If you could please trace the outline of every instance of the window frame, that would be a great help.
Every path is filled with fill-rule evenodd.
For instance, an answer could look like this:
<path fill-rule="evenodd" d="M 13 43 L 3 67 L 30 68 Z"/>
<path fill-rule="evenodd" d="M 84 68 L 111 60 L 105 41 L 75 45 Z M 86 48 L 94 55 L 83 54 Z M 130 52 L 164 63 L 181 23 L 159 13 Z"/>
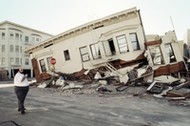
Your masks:
<path fill-rule="evenodd" d="M 5 59 L 6 61 L 5 57 L 2 57 L 1 60 L 1 65 L 5 65 Z"/>
<path fill-rule="evenodd" d="M 44 59 L 40 59 L 39 61 L 40 69 L 41 67 L 41 72 L 47 72 L 45 60 Z M 43 65 L 41 61 L 43 61 L 44 64 Z"/>
<path fill-rule="evenodd" d="M 15 33 L 15 40 L 19 41 L 20 37 L 19 33 Z"/>
<path fill-rule="evenodd" d="M 30 59 L 25 59 L 25 65 L 30 65 L 29 60 Z"/>
<path fill-rule="evenodd" d="M 89 53 L 88 50 L 87 46 L 82 46 L 84 47 L 80 47 L 79 50 L 81 57 L 82 61 L 85 62 L 90 61 Z M 84 53 L 82 53 L 82 49 L 86 49 L 86 52 Z M 87 59 L 86 60 L 84 56 L 86 56 Z"/>
<path fill-rule="evenodd" d="M 134 33 L 129 33 L 130 40 L 132 45 L 133 51 L 137 51 L 141 49 L 140 46 L 137 34 L 136 32 L 132 32 Z M 133 38 L 132 34 L 133 36 L 134 34 L 135 40 L 133 40 L 132 36 Z M 134 43 L 136 47 L 134 49 Z"/>
<path fill-rule="evenodd" d="M 15 52 L 18 53 L 19 53 L 19 46 L 17 44 L 15 47 Z"/>
<path fill-rule="evenodd" d="M 156 65 L 162 65 L 165 64 L 164 57 L 163 57 L 163 54 L 160 45 L 151 46 L 149 48 L 150 55 L 152 60 L 152 63 L 156 66 Z M 153 55 L 152 55 L 151 50 L 155 49 L 156 50 L 157 47 L 159 49 L 159 52 L 160 54 L 158 56 L 160 57 L 160 61 L 161 63 L 159 64 L 154 62 L 155 61 L 155 57 L 153 57 Z M 156 53 L 157 53 L 157 52 Z M 155 55 L 156 56 L 156 55 Z"/>
<path fill-rule="evenodd" d="M 14 45 L 10 45 L 10 52 L 14 52 Z"/>
<path fill-rule="evenodd" d="M 18 65 L 19 65 L 20 60 L 17 56 L 15 59 L 15 64 Z"/>
<path fill-rule="evenodd" d="M 116 38 L 118 46 L 120 53 L 124 53 L 129 52 L 129 48 L 126 36 L 125 34 L 121 34 L 123 35 L 116 36 Z M 123 39 L 126 41 L 123 43 L 118 42 L 121 40 L 122 40 Z M 123 48 L 127 48 L 123 51 L 121 49 Z M 124 38 L 119 38 L 119 37 L 123 37 Z M 123 47 L 123 45 L 124 45 L 124 46 Z"/>
<path fill-rule="evenodd" d="M 14 39 L 14 33 L 10 33 L 10 39 Z"/>
<path fill-rule="evenodd" d="M 25 42 L 28 43 L 29 41 L 29 36 L 25 36 Z"/>
<path fill-rule="evenodd" d="M 2 32 L 1 35 L 1 39 L 5 39 L 6 34 L 4 33 L 6 32 Z"/>
<path fill-rule="evenodd" d="M 174 53 L 173 48 L 171 43 L 167 43 L 164 45 L 166 50 L 167 56 L 168 60 L 169 58 L 169 63 L 172 63 L 177 61 L 176 58 L 175 54 Z M 166 45 L 167 47 L 169 44 L 169 49 L 167 49 Z M 171 57 L 174 56 L 174 58 L 172 60 Z M 168 58 L 168 56 L 169 56 L 169 57 Z"/>
<path fill-rule="evenodd" d="M 65 61 L 67 61 L 71 59 L 70 56 L 69 50 L 65 50 L 63 51 L 64 55 Z"/>
<path fill-rule="evenodd" d="M 1 52 L 4 53 L 6 52 L 6 47 L 5 46 L 7 45 L 2 45 L 1 48 Z"/>
<path fill-rule="evenodd" d="M 46 57 L 46 61 L 48 66 L 49 71 L 50 70 L 51 64 L 51 60 L 52 56 L 48 56 L 50 57 Z"/>
<path fill-rule="evenodd" d="M 99 43 L 93 43 L 95 44 L 91 44 L 90 47 L 91 52 L 93 59 L 100 59 L 101 58 L 101 54 L 100 50 Z"/>

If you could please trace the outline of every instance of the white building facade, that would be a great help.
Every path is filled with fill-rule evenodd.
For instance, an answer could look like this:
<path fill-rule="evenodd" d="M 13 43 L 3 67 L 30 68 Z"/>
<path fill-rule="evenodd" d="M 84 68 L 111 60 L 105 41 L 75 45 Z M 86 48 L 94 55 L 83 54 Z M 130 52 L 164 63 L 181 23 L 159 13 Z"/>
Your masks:
<path fill-rule="evenodd" d="M 135 8 L 130 9 L 126 10 L 88 23 L 72 29 L 55 36 L 47 40 L 28 49 L 27 48 L 27 52 L 31 54 L 31 58 L 35 58 L 37 62 L 40 73 L 48 71 L 50 68 L 50 60 L 53 56 L 56 60 L 55 69 L 65 73 L 70 73 L 78 71 L 82 69 L 91 69 L 110 61 L 123 60 L 124 62 L 131 61 L 135 60 L 138 56 L 142 54 L 144 50 L 145 35 L 142 21 L 141 20 L 140 11 Z"/>
<path fill-rule="evenodd" d="M 17 24 L 7 21 L 5 21 L 0 23 L 0 70 L 7 70 L 9 78 L 12 78 L 17 71 L 18 69 L 18 67 L 22 66 L 25 72 L 31 77 L 33 77 L 33 69 L 31 64 L 30 55 L 25 52 L 25 49 L 28 48 L 28 47 L 52 37 L 50 34 L 33 29 Z"/>

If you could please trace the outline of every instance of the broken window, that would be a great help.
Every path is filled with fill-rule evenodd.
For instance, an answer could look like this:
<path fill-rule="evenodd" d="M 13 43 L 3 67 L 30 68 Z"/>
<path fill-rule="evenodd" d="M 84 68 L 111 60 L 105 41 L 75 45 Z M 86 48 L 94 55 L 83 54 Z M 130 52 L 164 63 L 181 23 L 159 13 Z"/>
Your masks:
<path fill-rule="evenodd" d="M 113 39 L 112 38 L 104 42 L 103 43 L 106 55 L 106 56 L 115 55 L 116 53 L 116 52 Z"/>
<path fill-rule="evenodd" d="M 155 66 L 156 65 L 164 64 L 164 61 L 163 56 L 161 51 L 160 46 L 153 46 L 151 47 L 150 45 L 149 49 L 152 60 Z"/>
<path fill-rule="evenodd" d="M 121 53 L 125 52 L 129 52 L 129 47 L 128 49 L 127 41 L 125 35 L 120 35 L 122 36 L 117 36 L 116 38 L 118 42 L 119 49 Z"/>
<path fill-rule="evenodd" d="M 81 56 L 83 62 L 88 61 L 90 60 L 87 47 L 86 46 L 84 47 L 79 48 Z"/>
<path fill-rule="evenodd" d="M 173 49 L 171 45 L 171 43 L 167 43 L 169 44 L 165 44 L 166 52 L 167 52 L 167 56 L 169 63 L 176 62 L 176 58 L 174 54 Z"/>
<path fill-rule="evenodd" d="M 41 69 L 42 72 L 46 72 L 46 68 L 44 59 L 40 59 L 42 60 L 39 60 Z"/>
<path fill-rule="evenodd" d="M 70 60 L 70 58 L 69 51 L 67 50 L 64 51 L 64 56 L 66 61 L 69 60 Z"/>
<path fill-rule="evenodd" d="M 132 45 L 134 51 L 139 50 L 140 50 L 140 48 L 138 38 L 136 33 L 130 33 L 130 38 Z"/>
<path fill-rule="evenodd" d="M 93 58 L 93 59 L 97 59 L 101 57 L 100 49 L 98 43 L 90 45 L 91 50 Z"/>
<path fill-rule="evenodd" d="M 49 70 L 50 70 L 51 62 L 52 57 L 48 57 L 46 58 Z"/>

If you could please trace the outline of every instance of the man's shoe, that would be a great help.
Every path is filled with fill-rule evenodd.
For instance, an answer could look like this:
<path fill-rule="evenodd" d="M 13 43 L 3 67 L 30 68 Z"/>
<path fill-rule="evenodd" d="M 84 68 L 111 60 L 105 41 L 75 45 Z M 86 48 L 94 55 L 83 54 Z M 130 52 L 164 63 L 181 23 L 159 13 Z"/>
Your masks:
<path fill-rule="evenodd" d="M 25 114 L 25 111 L 21 111 L 21 114 Z"/>
<path fill-rule="evenodd" d="M 20 107 L 18 110 L 19 111 L 21 111 Z M 26 108 L 23 109 L 26 110 Z"/>

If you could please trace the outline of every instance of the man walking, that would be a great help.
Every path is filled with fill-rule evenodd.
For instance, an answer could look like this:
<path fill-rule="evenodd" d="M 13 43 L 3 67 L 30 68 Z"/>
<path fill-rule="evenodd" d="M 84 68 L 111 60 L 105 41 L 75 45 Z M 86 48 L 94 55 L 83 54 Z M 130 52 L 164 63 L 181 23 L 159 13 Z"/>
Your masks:
<path fill-rule="evenodd" d="M 19 70 L 15 76 L 14 78 L 15 92 L 18 99 L 18 111 L 22 112 L 21 113 L 21 114 L 25 114 L 25 110 L 24 103 L 26 96 L 29 90 L 29 83 L 27 79 L 27 75 L 28 77 L 27 73 L 25 76 L 23 73 L 23 69 L 21 68 L 19 68 Z"/>

